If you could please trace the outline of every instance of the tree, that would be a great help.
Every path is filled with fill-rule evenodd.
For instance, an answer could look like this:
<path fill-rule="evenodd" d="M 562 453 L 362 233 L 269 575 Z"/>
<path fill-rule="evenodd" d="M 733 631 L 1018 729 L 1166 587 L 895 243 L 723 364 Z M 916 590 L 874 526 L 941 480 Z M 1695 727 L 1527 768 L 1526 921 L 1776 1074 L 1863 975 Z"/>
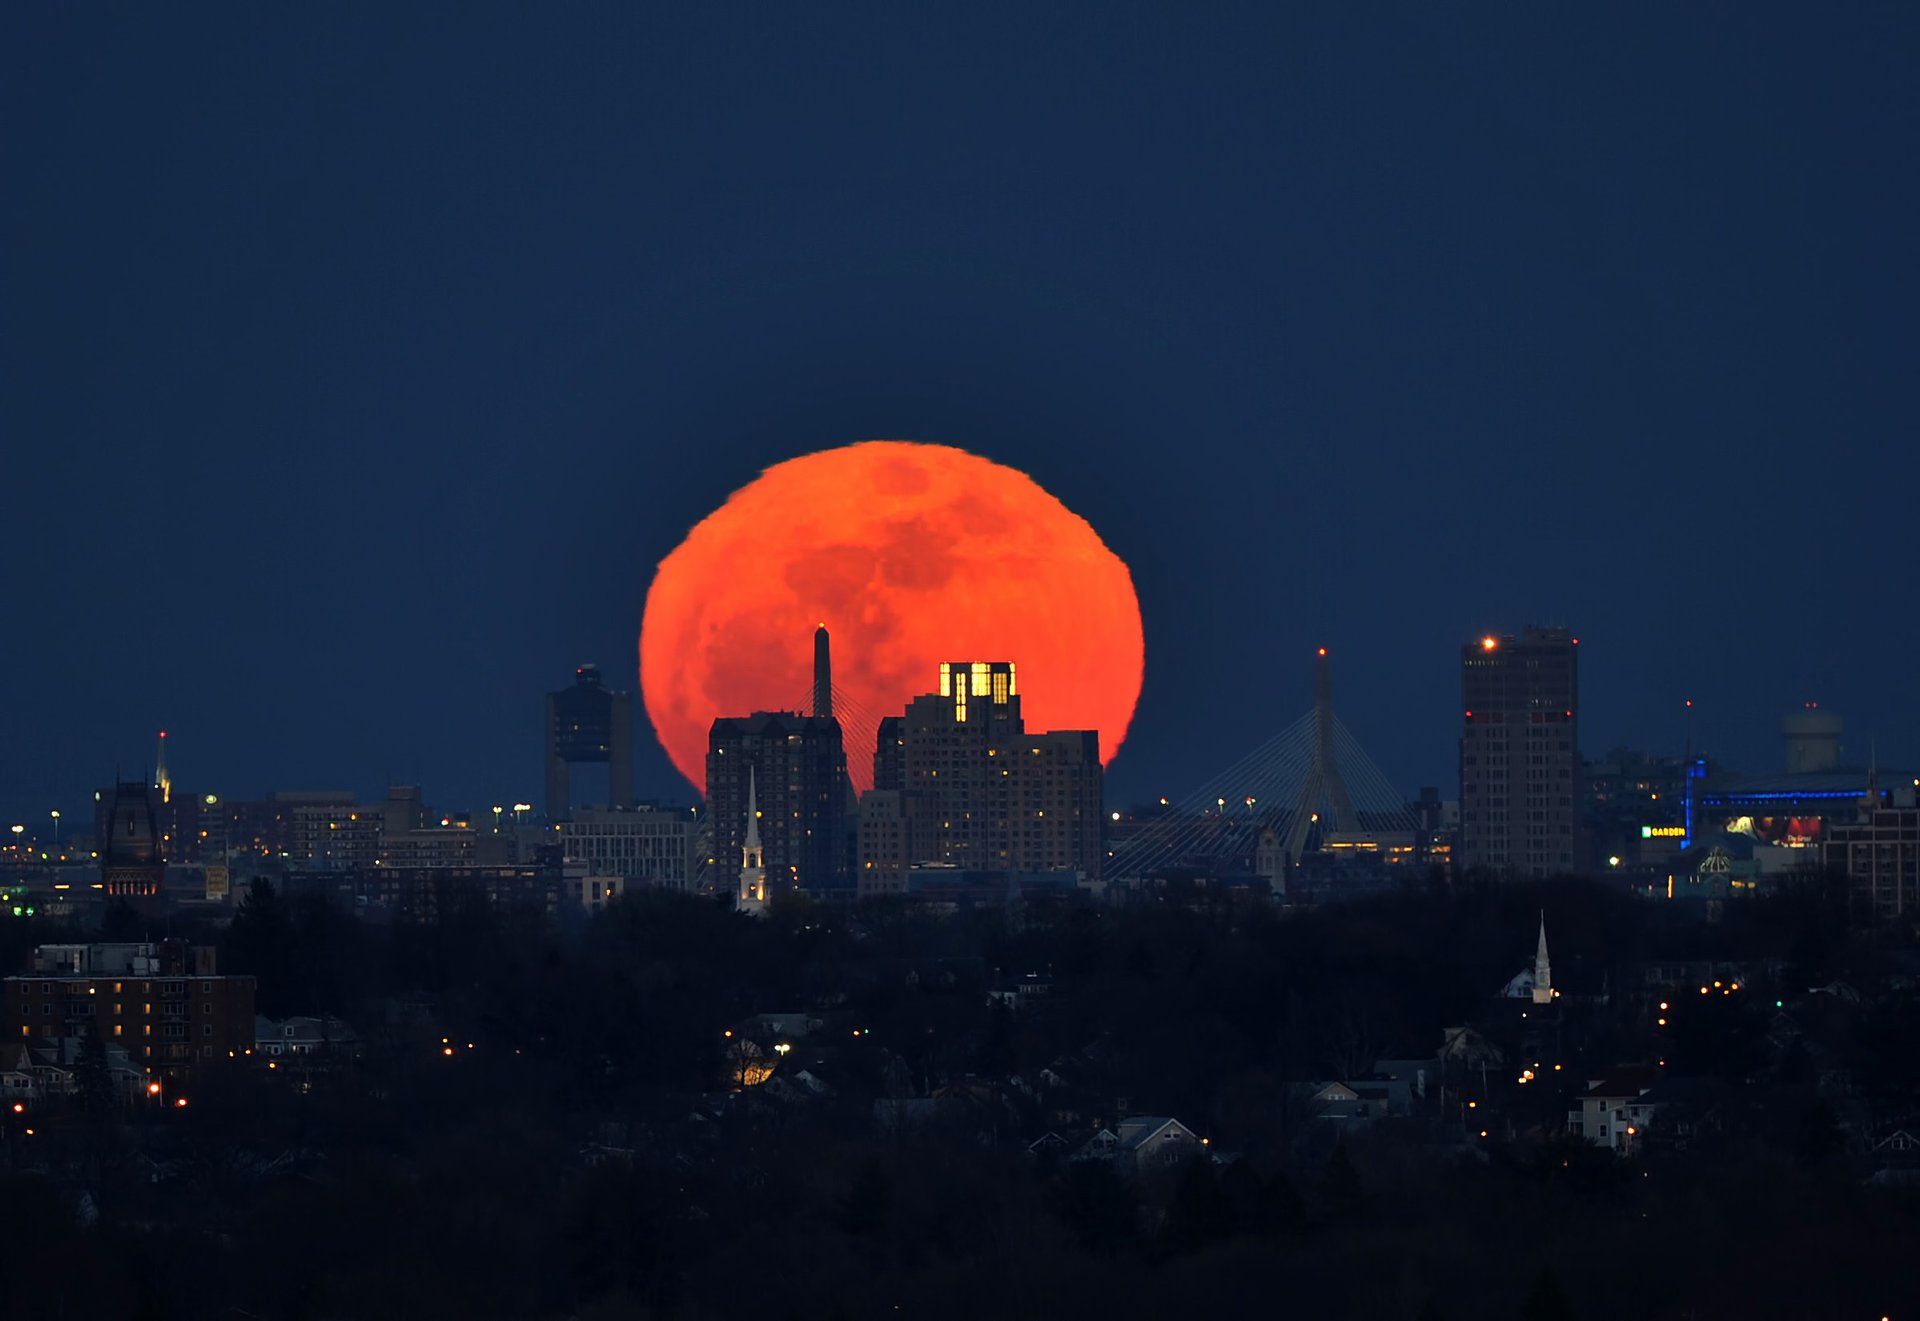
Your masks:
<path fill-rule="evenodd" d="M 1093 1159 L 1068 1162 L 1055 1189 L 1055 1211 L 1085 1250 L 1120 1253 L 1133 1244 L 1137 1233 L 1138 1208 L 1134 1191 L 1108 1161 Z"/>
<path fill-rule="evenodd" d="M 1543 1267 L 1520 1311 L 1521 1321 L 1573 1321 L 1575 1314 L 1550 1265 Z"/>
<path fill-rule="evenodd" d="M 1225 1194 L 1209 1160 L 1198 1155 L 1186 1162 L 1180 1173 L 1168 1206 L 1163 1242 L 1169 1254 L 1177 1254 L 1195 1251 L 1227 1238 L 1235 1228 L 1232 1204 Z"/>

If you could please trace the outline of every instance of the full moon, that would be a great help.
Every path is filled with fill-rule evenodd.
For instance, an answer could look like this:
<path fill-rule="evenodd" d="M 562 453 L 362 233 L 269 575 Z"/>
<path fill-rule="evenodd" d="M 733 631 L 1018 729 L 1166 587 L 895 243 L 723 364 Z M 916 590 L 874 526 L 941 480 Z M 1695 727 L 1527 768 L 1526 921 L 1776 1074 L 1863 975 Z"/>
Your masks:
<path fill-rule="evenodd" d="M 808 708 L 815 626 L 830 629 L 836 713 L 846 731 L 849 772 L 861 790 L 872 785 L 873 723 L 936 688 L 942 661 L 1013 661 L 1027 729 L 1097 729 L 1108 761 L 1125 738 L 1142 683 L 1145 642 L 1129 569 L 1088 524 L 1024 473 L 952 447 L 901 441 L 870 441 L 799 457 L 771 467 L 698 524 L 660 565 L 647 597 L 639 644 L 640 681 L 649 720 L 678 770 L 704 792 L 708 733 L 715 717 Z"/>

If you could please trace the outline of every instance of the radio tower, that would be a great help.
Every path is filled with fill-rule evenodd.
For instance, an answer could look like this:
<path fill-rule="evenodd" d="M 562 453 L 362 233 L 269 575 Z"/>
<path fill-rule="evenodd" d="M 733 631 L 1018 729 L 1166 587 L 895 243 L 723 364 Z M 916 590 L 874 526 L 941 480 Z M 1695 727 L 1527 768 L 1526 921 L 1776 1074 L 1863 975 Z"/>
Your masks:
<path fill-rule="evenodd" d="M 158 745 L 155 766 L 155 786 L 160 790 L 162 803 L 170 803 L 171 781 L 166 762 L 167 733 L 164 729 L 158 732 Z"/>

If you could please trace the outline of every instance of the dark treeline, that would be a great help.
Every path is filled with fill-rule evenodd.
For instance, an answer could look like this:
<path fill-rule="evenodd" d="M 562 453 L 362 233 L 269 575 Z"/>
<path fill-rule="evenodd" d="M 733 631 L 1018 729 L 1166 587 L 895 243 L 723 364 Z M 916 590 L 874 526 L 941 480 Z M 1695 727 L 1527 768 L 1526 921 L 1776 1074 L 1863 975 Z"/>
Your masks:
<path fill-rule="evenodd" d="M 220 945 L 222 970 L 255 974 L 262 1014 L 337 1016 L 359 1036 L 358 1059 L 333 1070 L 237 1064 L 201 1081 L 187 1110 L 147 1114 L 79 1106 L 12 1133 L 0 1202 L 0 1313 L 8 1317 L 583 1318 L 1137 1317 L 1242 1313 L 1368 1318 L 1666 1318 L 1880 1316 L 1919 1306 L 1911 1265 L 1920 1210 L 1911 1195 L 1865 1184 L 1857 1146 L 1815 1084 L 1804 1043 L 1782 1053 L 1767 1040 L 1773 1003 L 1840 976 L 1871 985 L 1885 956 L 1818 893 L 1732 907 L 1718 924 L 1686 922 L 1593 885 L 1429 888 L 1285 918 L 1188 902 L 929 917 L 905 908 L 843 913 L 798 901 L 757 922 L 694 899 L 640 894 L 578 924 L 471 908 L 428 926 L 389 928 L 257 886 L 224 931 L 171 930 Z M 1635 976 L 1648 959 L 1739 959 L 1781 968 L 1776 984 L 1694 1007 L 1662 1039 L 1670 1070 L 1716 1096 L 1713 1131 L 1625 1162 L 1554 1133 L 1577 1087 L 1504 1094 L 1489 1141 L 1428 1117 L 1335 1134 L 1292 1083 L 1365 1075 L 1376 1058 L 1432 1057 L 1446 1029 L 1486 1018 L 1491 994 L 1528 961 L 1543 908 L 1566 1001 L 1556 1044 L 1569 1079 L 1652 1051 Z M 1033 1137 L 1115 1122 L 1120 1107 L 1179 1118 L 1225 1156 L 1130 1179 L 1110 1164 L 1029 1152 Z M 1890 994 L 1822 1029 L 1818 1047 L 1851 1055 L 1859 1086 L 1886 1106 L 1912 1103 L 1919 1081 L 1913 1000 Z M 771 1064 L 780 1083 L 810 1071 L 825 1088 L 739 1087 L 749 1018 L 809 1011 L 823 1026 Z M 6 931 L 0 955 L 17 972 L 34 943 L 73 935 L 24 921 Z M 961 1097 L 911 1128 L 878 1122 L 876 1106 Z M 1031 972 L 1049 989 L 1012 1009 L 988 993 Z M 110 913 L 107 935 L 158 936 L 138 913 Z"/>

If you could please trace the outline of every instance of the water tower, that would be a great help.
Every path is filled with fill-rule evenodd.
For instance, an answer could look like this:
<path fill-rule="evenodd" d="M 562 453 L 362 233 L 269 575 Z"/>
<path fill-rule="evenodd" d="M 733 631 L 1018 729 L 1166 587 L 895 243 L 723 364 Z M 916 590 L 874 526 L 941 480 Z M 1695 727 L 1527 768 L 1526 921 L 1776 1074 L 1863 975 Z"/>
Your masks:
<path fill-rule="evenodd" d="M 1843 720 L 1840 715 L 1820 708 L 1818 702 L 1807 702 L 1800 711 L 1791 713 L 1782 719 L 1782 731 L 1786 754 L 1786 770 L 1790 773 L 1829 772 L 1838 766 Z"/>

